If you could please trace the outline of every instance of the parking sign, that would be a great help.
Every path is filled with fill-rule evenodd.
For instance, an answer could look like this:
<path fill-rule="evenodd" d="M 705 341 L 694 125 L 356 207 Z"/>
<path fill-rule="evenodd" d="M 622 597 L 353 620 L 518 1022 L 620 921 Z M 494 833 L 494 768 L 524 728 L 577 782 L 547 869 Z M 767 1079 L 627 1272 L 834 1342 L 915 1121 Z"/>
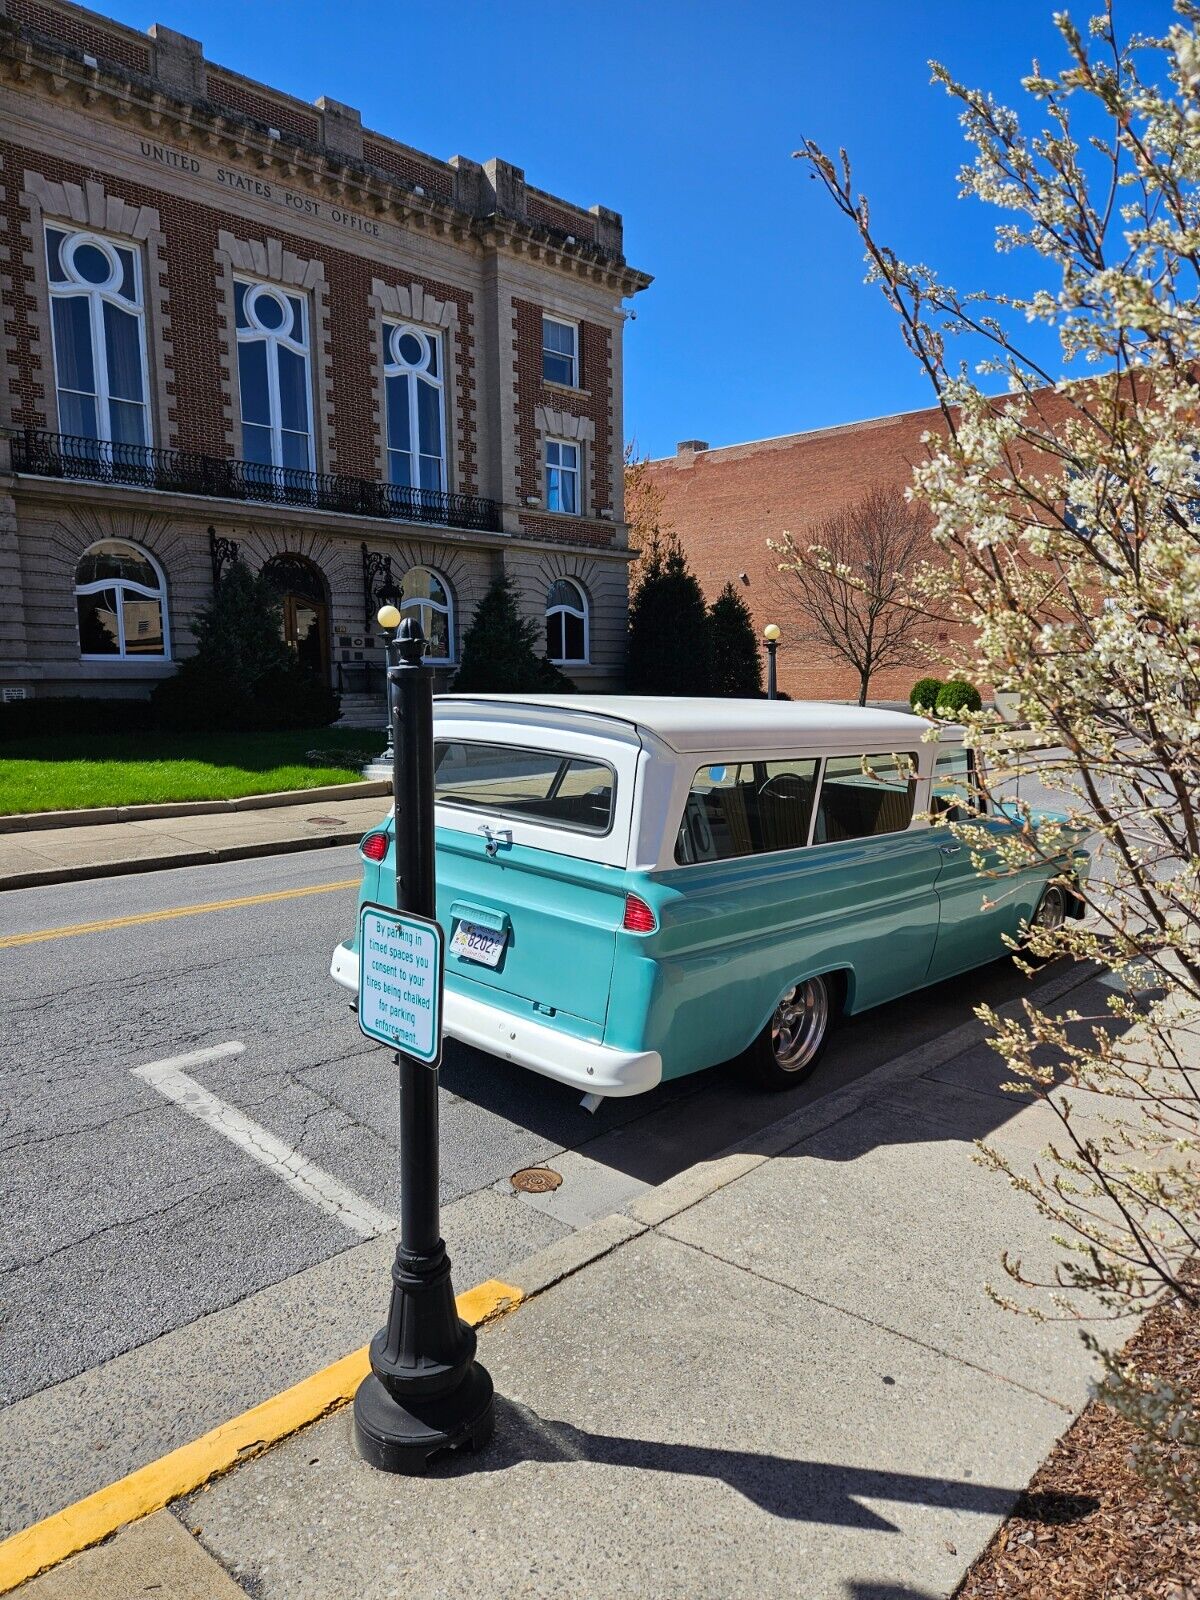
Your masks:
<path fill-rule="evenodd" d="M 441 1064 L 444 932 L 436 921 L 368 902 L 359 909 L 359 1027 L 367 1037 L 434 1067 Z"/>

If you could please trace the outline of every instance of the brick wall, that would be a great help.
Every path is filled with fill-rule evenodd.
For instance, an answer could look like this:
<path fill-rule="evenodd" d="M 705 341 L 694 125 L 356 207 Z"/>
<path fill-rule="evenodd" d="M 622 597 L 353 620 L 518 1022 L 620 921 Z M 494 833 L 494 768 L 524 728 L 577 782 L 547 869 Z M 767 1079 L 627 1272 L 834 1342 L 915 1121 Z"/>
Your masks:
<path fill-rule="evenodd" d="M 79 16 L 52 9 L 33 0 L 8 0 L 7 14 L 13 22 L 30 28 L 101 58 L 105 58 L 144 74 L 149 72 L 149 48 L 125 37 L 120 33 L 99 27 Z"/>
<path fill-rule="evenodd" d="M 421 186 L 427 195 L 449 202 L 453 200 L 453 183 L 450 173 L 421 161 L 401 150 L 376 140 L 363 138 L 363 159 L 407 183 Z"/>
<path fill-rule="evenodd" d="M 710 602 L 730 579 L 750 606 L 758 631 L 774 620 L 783 631 L 777 660 L 780 686 L 795 698 L 844 699 L 858 696 L 857 674 L 817 645 L 788 643 L 797 623 L 779 586 L 778 559 L 766 546 L 787 531 L 799 547 L 813 541 L 818 523 L 875 489 L 902 489 L 910 482 L 913 465 L 923 457 L 922 433 L 940 426 L 940 413 L 930 410 L 715 450 L 687 451 L 649 465 L 649 478 L 665 495 L 664 522 L 677 530 Z M 930 669 L 917 662 L 873 677 L 869 693 L 873 699 L 906 699 L 914 680 Z M 935 646 L 949 642 L 946 625 L 930 620 L 923 636 Z M 738 579 L 743 571 L 750 579 L 748 587 Z"/>
<path fill-rule="evenodd" d="M 84 185 L 91 178 L 130 204 L 157 207 L 166 241 L 166 286 L 172 309 L 172 354 L 167 363 L 168 408 L 180 448 L 218 456 L 226 455 L 218 332 L 225 320 L 218 303 L 215 253 L 219 229 L 230 224 L 230 215 L 168 190 L 150 188 L 90 168 L 0 143 L 4 180 L 3 222 L 13 267 L 14 305 L 4 307 L 5 329 L 15 337 L 16 375 L 11 384 L 14 425 L 56 428 L 50 351 L 39 349 L 32 330 L 34 278 L 24 259 L 29 212 L 18 203 L 25 169 L 39 171 L 52 181 Z M 248 219 L 236 219 L 238 235 L 279 238 L 287 251 L 323 262 L 327 278 L 331 334 L 324 353 L 331 362 L 337 453 L 328 469 L 371 478 L 377 476 L 380 421 L 373 405 L 373 385 L 362 378 L 375 369 L 370 316 L 371 279 L 388 270 L 381 264 Z M 457 413 L 447 424 L 456 430 L 456 487 L 467 493 L 477 492 L 474 298 L 469 292 L 397 269 L 395 275 L 406 284 L 417 282 L 433 297 L 452 300 L 458 308 Z"/>
<path fill-rule="evenodd" d="M 239 82 L 210 70 L 207 77 L 207 98 L 216 105 L 221 105 L 300 138 L 317 143 L 320 138 L 320 123 L 317 117 L 300 111 L 284 102 L 258 94 Z"/>
<path fill-rule="evenodd" d="M 543 199 L 534 192 L 527 191 L 526 202 L 527 214 L 530 220 L 552 228 L 581 240 L 595 241 L 595 224 L 593 219 L 577 214 Z"/>
<path fill-rule="evenodd" d="M 529 301 L 514 298 L 512 323 L 515 367 L 514 394 L 517 447 L 517 490 L 520 503 L 534 495 L 545 497 L 541 446 L 535 423 L 535 411 L 540 404 L 592 421 L 596 436 L 584 446 L 586 480 L 584 513 L 593 516 L 614 504 L 611 465 L 613 414 L 611 333 L 598 324 L 580 322 L 580 390 L 544 384 L 542 377 L 542 307 Z M 565 527 L 561 518 L 521 514 L 521 527 L 538 537 L 563 538 L 598 544 L 612 543 L 612 532 L 605 524 L 593 530 L 577 526 L 577 518 Z"/>

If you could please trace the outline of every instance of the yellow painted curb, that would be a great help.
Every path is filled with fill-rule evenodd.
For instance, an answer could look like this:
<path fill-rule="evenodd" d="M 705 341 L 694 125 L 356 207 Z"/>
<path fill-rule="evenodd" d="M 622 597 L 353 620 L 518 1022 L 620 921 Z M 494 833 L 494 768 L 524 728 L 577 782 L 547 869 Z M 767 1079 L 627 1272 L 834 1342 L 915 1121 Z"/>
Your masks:
<path fill-rule="evenodd" d="M 0 1595 L 116 1532 L 121 1527 L 159 1509 L 349 1401 L 369 1369 L 368 1351 L 365 1346 L 227 1422 L 0 1543 Z M 459 1315 L 475 1327 L 518 1305 L 524 1297 L 521 1289 L 497 1280 L 490 1280 L 456 1297 Z"/>

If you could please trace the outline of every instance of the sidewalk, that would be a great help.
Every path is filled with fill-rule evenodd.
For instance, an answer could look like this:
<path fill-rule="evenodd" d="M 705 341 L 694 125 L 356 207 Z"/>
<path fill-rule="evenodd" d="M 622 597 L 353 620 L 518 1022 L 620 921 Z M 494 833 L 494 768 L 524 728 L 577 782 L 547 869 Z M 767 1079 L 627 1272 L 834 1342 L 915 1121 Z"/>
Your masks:
<path fill-rule="evenodd" d="M 690 1170 L 528 1261 L 514 1276 L 526 1300 L 480 1332 L 479 1347 L 498 1392 L 496 1438 L 482 1455 L 450 1458 L 424 1479 L 388 1478 L 355 1458 L 344 1408 L 28 1585 L 28 1600 L 123 1600 L 131 1594 L 299 1600 L 378 1600 L 481 1592 L 527 1596 L 741 1597 L 775 1593 L 810 1600 L 925 1600 L 950 1595 L 1053 1443 L 1085 1402 L 1091 1363 L 1072 1329 L 1000 1312 L 982 1292 L 1006 1246 L 1033 1267 L 1047 1259 L 1046 1230 L 1029 1203 L 972 1161 L 972 1140 L 986 1137 L 1028 1168 L 1050 1136 L 1052 1116 L 999 1090 L 1005 1071 L 988 1048 L 963 1029 L 780 1121 L 733 1154 Z M 1045 985 L 1063 1004 L 1094 1013 L 1107 990 L 1077 974 Z"/>
<path fill-rule="evenodd" d="M 297 803 L 291 796 L 278 805 L 216 810 L 206 806 L 201 814 L 183 814 L 185 806 L 166 816 L 0 833 L 0 891 L 104 876 L 210 863 L 356 842 L 390 808 L 390 788 L 373 784 L 369 795 L 335 799 L 315 796 Z"/>

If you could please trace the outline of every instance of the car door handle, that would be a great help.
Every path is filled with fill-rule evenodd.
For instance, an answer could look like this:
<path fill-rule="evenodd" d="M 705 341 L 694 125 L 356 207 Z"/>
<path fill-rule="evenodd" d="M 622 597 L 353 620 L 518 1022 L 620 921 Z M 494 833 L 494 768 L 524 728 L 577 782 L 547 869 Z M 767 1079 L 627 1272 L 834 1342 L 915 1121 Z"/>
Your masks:
<path fill-rule="evenodd" d="M 961 852 L 963 848 L 961 842 L 957 842 L 950 843 L 944 843 L 940 845 L 940 851 L 943 856 L 950 857 L 954 856 Z"/>

